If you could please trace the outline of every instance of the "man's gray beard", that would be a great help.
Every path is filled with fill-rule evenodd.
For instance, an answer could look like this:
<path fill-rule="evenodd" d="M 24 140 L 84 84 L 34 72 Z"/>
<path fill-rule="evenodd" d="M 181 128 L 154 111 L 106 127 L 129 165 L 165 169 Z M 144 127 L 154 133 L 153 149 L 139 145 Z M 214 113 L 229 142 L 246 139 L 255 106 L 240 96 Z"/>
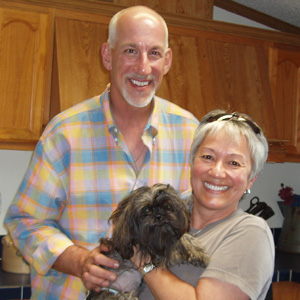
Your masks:
<path fill-rule="evenodd" d="M 140 99 L 136 100 L 132 99 L 132 98 L 127 91 L 126 88 L 123 88 L 122 90 L 124 99 L 125 99 L 127 103 L 135 107 L 136 107 L 140 108 L 145 107 L 150 103 L 153 98 L 155 94 L 155 90 L 153 90 L 149 96 L 143 101 L 141 103 Z M 137 97 L 138 99 L 138 94 L 140 93 L 137 93 Z"/>

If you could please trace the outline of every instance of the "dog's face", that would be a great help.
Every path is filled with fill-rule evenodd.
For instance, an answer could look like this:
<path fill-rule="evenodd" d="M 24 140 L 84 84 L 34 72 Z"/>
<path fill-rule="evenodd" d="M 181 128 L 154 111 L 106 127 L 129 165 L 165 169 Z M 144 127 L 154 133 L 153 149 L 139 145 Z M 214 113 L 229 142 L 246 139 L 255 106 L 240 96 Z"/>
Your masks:
<path fill-rule="evenodd" d="M 113 241 L 116 249 L 124 259 L 129 259 L 133 254 L 133 246 L 139 246 L 142 255 L 150 255 L 153 263 L 158 260 L 158 257 L 163 257 L 167 260 L 177 241 L 189 228 L 189 214 L 183 202 L 176 191 L 171 186 L 162 184 L 156 184 L 151 187 L 143 187 L 139 188 L 123 199 L 120 203 L 117 209 L 110 218 L 113 224 Z"/>

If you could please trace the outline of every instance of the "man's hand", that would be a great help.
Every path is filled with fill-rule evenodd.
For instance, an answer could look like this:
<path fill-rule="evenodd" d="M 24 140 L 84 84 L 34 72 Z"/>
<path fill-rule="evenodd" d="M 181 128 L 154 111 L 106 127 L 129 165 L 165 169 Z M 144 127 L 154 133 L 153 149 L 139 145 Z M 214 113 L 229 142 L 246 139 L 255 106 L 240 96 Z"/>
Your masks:
<path fill-rule="evenodd" d="M 102 246 L 97 246 L 94 250 L 90 251 L 84 248 L 74 245 L 67 248 L 58 258 L 52 267 L 58 271 L 76 276 L 81 278 L 85 286 L 89 290 L 93 290 L 100 293 L 101 287 L 106 287 L 110 285 L 110 281 L 115 281 L 117 277 L 115 273 L 105 269 L 100 266 L 103 266 L 115 269 L 119 267 L 119 262 L 108 257 L 101 253 L 108 250 L 108 249 Z"/>

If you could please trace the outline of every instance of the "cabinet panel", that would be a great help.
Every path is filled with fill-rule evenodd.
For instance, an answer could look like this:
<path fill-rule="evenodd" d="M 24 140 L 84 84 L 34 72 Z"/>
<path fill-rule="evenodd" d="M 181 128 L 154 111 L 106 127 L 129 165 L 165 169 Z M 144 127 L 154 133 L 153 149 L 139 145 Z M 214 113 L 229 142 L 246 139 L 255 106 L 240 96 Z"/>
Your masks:
<path fill-rule="evenodd" d="M 56 18 L 56 40 L 57 50 L 58 82 L 60 110 L 64 110 L 73 105 L 90 97 L 100 94 L 109 82 L 109 72 L 104 69 L 101 59 L 101 44 L 107 40 L 107 24 L 97 23 L 80 20 L 76 20 L 61 18 Z"/>
<path fill-rule="evenodd" d="M 192 35 L 190 31 L 177 33 L 173 27 L 170 31 L 170 44 L 173 51 L 174 62 L 171 69 L 165 80 L 159 93 L 191 111 L 200 119 L 204 114 L 213 109 L 226 109 L 249 113 L 264 129 L 271 138 L 277 137 L 277 125 L 273 122 L 275 114 L 272 99 L 272 95 L 268 77 L 268 59 L 265 42 L 251 38 L 233 37 L 229 35 L 194 30 Z"/>
<path fill-rule="evenodd" d="M 192 112 L 199 120 L 205 113 L 213 108 L 213 103 L 207 102 L 204 94 L 203 93 L 203 85 L 206 84 L 201 72 L 201 61 L 199 58 L 199 50 L 197 37 L 180 35 L 170 32 L 169 39 L 169 44 L 173 53 L 173 60 L 171 68 L 169 72 L 165 77 L 157 95 L 169 100 L 186 109 Z"/>
<path fill-rule="evenodd" d="M 276 123 L 279 124 L 277 137 L 280 139 L 287 139 L 287 144 L 290 153 L 300 153 L 300 130 L 299 119 L 300 89 L 300 47 L 292 49 L 287 48 L 292 48 L 284 45 L 279 45 L 279 47 L 275 46 L 270 49 L 270 79 L 274 103 Z"/>
<path fill-rule="evenodd" d="M 158 0 L 112 0 L 113 3 L 122 5 L 126 6 L 143 5 L 147 6 L 157 11 L 188 16 L 197 18 L 206 19 L 212 19 L 213 15 L 213 8 L 214 0 L 183 0 L 185 1 L 177 0 L 162 0 L 164 1 Z"/>
<path fill-rule="evenodd" d="M 201 119 L 204 114 L 213 109 L 225 109 L 247 113 L 257 122 L 261 125 L 267 137 L 272 143 L 271 151 L 277 154 L 270 159 L 283 162 L 287 154 L 300 154 L 299 112 L 300 78 L 300 47 L 276 43 L 272 41 L 251 37 L 240 36 L 204 30 L 187 30 L 170 26 L 170 42 L 174 58 L 173 65 L 158 94 L 193 112 L 197 118 Z"/>
<path fill-rule="evenodd" d="M 49 42 L 50 26 L 49 14 L 16 9 L 0 8 L 0 100 L 0 109 L 1 113 L 0 124 L 0 142 L 17 142 L 21 140 L 29 142 L 33 141 L 37 141 L 42 131 L 43 115 L 43 106 L 46 96 L 46 79 L 50 78 L 46 73 L 49 61 L 49 56 L 52 52 Z"/>

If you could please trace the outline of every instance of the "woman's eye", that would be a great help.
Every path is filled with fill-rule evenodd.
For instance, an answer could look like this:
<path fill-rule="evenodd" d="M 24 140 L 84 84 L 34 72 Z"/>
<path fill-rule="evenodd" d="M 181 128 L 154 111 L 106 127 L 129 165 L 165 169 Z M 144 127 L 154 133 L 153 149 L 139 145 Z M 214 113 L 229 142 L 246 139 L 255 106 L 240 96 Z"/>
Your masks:
<path fill-rule="evenodd" d="M 212 156 L 210 155 L 203 155 L 202 158 L 209 160 L 213 159 L 212 158 Z"/>
<path fill-rule="evenodd" d="M 240 166 L 240 163 L 239 163 L 235 161 L 231 161 L 230 164 L 234 166 Z"/>

